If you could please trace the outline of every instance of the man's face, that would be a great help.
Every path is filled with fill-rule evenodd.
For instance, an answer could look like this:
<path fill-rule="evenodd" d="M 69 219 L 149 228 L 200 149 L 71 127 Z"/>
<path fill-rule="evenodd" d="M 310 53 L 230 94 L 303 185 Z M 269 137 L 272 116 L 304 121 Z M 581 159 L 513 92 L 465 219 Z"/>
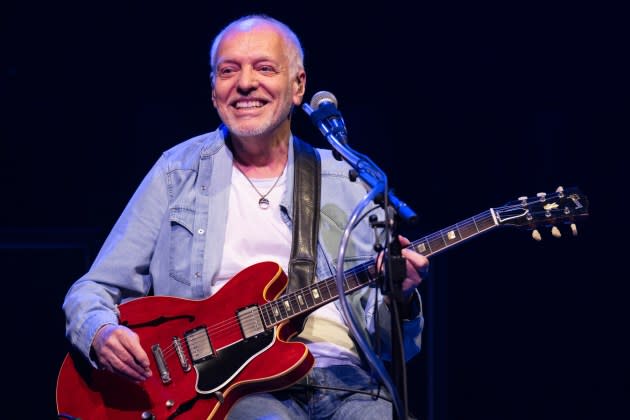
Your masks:
<path fill-rule="evenodd" d="M 304 92 L 305 73 L 302 69 L 296 74 L 291 74 L 289 55 L 290 49 L 280 31 L 272 25 L 261 23 L 245 31 L 234 29 L 224 35 L 217 49 L 212 92 L 213 103 L 221 119 L 231 132 L 238 137 L 248 137 L 272 134 L 277 130 L 289 127 L 289 114 L 293 105 L 300 105 Z"/>

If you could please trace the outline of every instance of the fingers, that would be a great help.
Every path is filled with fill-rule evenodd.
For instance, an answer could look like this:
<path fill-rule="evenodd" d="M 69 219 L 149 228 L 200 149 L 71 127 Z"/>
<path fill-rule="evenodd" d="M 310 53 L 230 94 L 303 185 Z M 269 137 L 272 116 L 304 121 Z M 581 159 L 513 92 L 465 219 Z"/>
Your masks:
<path fill-rule="evenodd" d="M 151 376 L 150 364 L 147 354 L 141 346 L 137 334 L 123 326 L 110 324 L 103 327 L 98 331 L 93 343 L 93 347 L 101 367 L 107 370 L 124 376 L 134 381 L 143 381 Z"/>
<path fill-rule="evenodd" d="M 419 286 L 422 281 L 422 279 L 428 275 L 429 261 L 425 256 L 408 248 L 403 248 L 402 254 L 406 261 L 407 276 L 402 285 L 403 292 L 409 292 L 413 289 Z M 410 241 L 405 237 L 399 235 L 400 244 L 406 247 L 410 244 Z"/>
<path fill-rule="evenodd" d="M 410 248 L 406 248 L 412 243 L 405 237 L 399 234 L 398 239 L 403 247 L 402 254 L 406 261 L 406 277 L 403 281 L 402 286 L 402 291 L 406 294 L 410 294 L 415 288 L 419 286 L 423 279 L 428 275 L 429 263 L 428 258 Z M 380 270 L 382 261 L 383 253 L 381 252 L 377 257 L 377 266 Z"/>

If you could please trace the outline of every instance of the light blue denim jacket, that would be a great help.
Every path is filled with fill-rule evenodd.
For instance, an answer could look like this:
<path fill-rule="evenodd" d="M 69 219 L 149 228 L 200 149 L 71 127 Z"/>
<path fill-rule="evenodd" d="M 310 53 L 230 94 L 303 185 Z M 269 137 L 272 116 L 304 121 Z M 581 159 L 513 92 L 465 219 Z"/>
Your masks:
<path fill-rule="evenodd" d="M 117 323 L 117 304 L 130 299 L 147 295 L 153 289 L 154 294 L 200 299 L 210 295 L 211 282 L 218 272 L 222 256 L 232 169 L 232 154 L 225 142 L 226 130 L 223 126 L 213 132 L 195 137 L 178 145 L 163 153 L 137 189 L 107 238 L 89 271 L 71 286 L 62 305 L 66 316 L 66 336 L 87 358 L 95 333 L 105 323 Z M 348 164 L 335 160 L 330 150 L 318 149 L 321 159 L 321 210 L 317 264 L 317 279 L 326 279 L 335 275 L 335 262 L 342 234 L 352 211 L 367 192 L 360 182 L 348 181 Z M 373 258 L 374 233 L 366 221 L 353 231 L 346 255 L 346 268 Z M 357 318 L 367 332 L 373 333 L 374 289 L 364 288 L 350 295 L 349 302 Z M 421 314 L 415 319 L 404 322 L 405 352 L 408 359 L 419 352 L 423 320 Z M 287 175 L 287 188 L 281 204 L 283 220 L 291 227 L 293 179 L 293 141 L 290 141 Z M 384 328 L 380 334 L 384 356 L 388 357 L 390 320 L 386 304 L 379 306 L 379 322 Z"/>

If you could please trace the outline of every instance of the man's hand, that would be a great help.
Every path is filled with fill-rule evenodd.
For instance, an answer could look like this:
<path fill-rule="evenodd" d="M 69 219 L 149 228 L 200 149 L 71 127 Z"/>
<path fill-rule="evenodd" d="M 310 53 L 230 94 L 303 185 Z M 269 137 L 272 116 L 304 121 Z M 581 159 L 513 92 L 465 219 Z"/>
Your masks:
<path fill-rule="evenodd" d="M 405 237 L 399 235 L 398 238 L 402 248 L 401 253 L 405 260 L 406 268 L 406 275 L 401 285 L 403 300 L 407 303 L 411 302 L 415 289 L 419 286 L 423 279 L 428 276 L 429 261 L 425 256 L 414 251 L 406 248 L 411 242 Z M 377 267 L 382 270 L 382 261 L 383 253 L 380 253 L 377 258 Z M 385 302 L 387 303 L 391 302 L 389 296 L 385 296 Z"/>
<path fill-rule="evenodd" d="M 401 289 L 404 295 L 409 298 L 413 295 L 413 290 L 419 286 L 425 276 L 427 278 L 429 266 L 429 261 L 425 256 L 407 248 L 402 248 L 402 255 L 406 261 L 406 277 L 403 281 Z M 411 244 L 407 238 L 399 235 L 399 239 L 401 246 L 406 247 Z"/>
<path fill-rule="evenodd" d="M 120 325 L 106 324 L 98 330 L 92 343 L 92 347 L 96 355 L 99 366 L 103 369 L 123 376 L 133 381 L 138 382 L 143 381 L 152 375 L 149 360 L 147 355 L 140 344 L 138 335 L 128 328 Z"/>

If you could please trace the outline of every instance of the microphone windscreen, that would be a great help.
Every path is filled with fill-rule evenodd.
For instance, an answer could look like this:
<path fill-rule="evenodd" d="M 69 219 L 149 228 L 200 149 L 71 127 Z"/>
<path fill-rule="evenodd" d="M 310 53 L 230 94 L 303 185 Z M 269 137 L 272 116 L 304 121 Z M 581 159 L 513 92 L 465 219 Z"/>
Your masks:
<path fill-rule="evenodd" d="M 326 91 L 319 91 L 313 95 L 311 100 L 310 105 L 313 110 L 317 110 L 323 102 L 329 102 L 333 103 L 336 108 L 338 104 L 336 97 L 330 92 Z"/>

